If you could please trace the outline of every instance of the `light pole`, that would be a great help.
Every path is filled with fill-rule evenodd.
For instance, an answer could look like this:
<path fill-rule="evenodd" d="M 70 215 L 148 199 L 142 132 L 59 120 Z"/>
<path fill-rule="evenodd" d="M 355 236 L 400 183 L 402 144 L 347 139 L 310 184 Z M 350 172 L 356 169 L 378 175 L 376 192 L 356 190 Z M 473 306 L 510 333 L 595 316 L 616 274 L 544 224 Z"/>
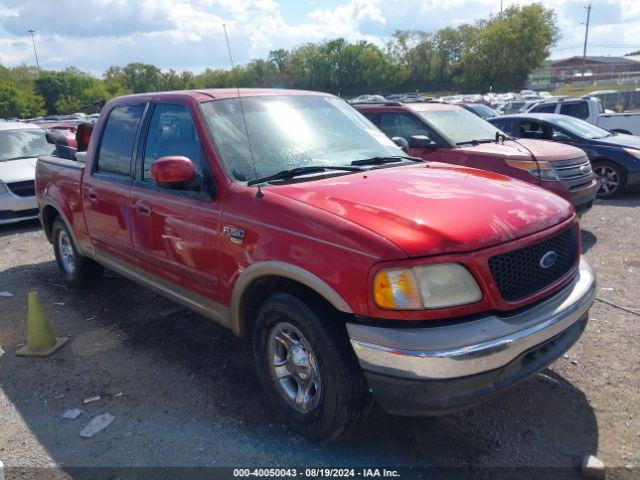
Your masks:
<path fill-rule="evenodd" d="M 34 36 L 35 31 L 33 30 L 28 30 L 28 34 L 29 32 L 31 34 L 32 42 L 34 50 L 38 72 L 40 75 L 40 68 L 39 63 L 36 46 Z"/>

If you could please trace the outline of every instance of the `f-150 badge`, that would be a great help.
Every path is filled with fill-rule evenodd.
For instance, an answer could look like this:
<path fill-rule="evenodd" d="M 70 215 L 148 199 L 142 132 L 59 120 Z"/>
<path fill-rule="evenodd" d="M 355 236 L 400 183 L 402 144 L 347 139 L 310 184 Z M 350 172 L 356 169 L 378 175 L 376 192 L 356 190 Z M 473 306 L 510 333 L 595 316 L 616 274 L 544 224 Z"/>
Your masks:
<path fill-rule="evenodd" d="M 245 235 L 245 231 L 241 229 L 229 226 L 225 226 L 223 229 L 223 234 L 229 236 L 231 242 L 238 244 L 243 244 Z"/>

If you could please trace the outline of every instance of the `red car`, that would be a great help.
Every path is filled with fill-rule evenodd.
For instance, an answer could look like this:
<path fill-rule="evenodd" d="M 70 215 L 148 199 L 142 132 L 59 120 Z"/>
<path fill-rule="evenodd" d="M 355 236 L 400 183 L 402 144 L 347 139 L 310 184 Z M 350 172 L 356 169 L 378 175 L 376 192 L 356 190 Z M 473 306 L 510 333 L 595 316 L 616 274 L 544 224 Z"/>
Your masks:
<path fill-rule="evenodd" d="M 580 215 L 590 209 L 598 190 L 598 184 L 592 172 L 590 162 L 584 151 L 567 145 L 537 140 L 517 140 L 507 137 L 496 137 L 496 133 L 501 133 L 496 127 L 461 107 L 456 105 L 435 103 L 407 104 L 396 102 L 377 104 L 362 104 L 353 106 L 390 137 L 405 143 L 409 154 L 425 159 L 483 169 L 516 178 L 541 187 L 559 195 L 572 203 Z"/>
<path fill-rule="evenodd" d="M 37 165 L 36 187 L 41 221 L 63 276 L 69 286 L 82 287 L 101 278 L 103 265 L 220 323 L 242 338 L 252 339 L 258 374 L 268 397 L 291 428 L 314 438 L 335 438 L 363 418 L 372 399 L 391 413 L 429 415 L 467 407 L 509 387 L 543 369 L 573 345 L 585 327 L 596 289 L 593 271 L 581 257 L 579 229 L 574 208 L 562 198 L 523 182 L 487 171 L 412 159 L 339 97 L 295 90 L 219 90 L 132 95 L 111 100 L 103 109 L 85 153 L 76 153 L 76 161 L 42 156 Z"/>

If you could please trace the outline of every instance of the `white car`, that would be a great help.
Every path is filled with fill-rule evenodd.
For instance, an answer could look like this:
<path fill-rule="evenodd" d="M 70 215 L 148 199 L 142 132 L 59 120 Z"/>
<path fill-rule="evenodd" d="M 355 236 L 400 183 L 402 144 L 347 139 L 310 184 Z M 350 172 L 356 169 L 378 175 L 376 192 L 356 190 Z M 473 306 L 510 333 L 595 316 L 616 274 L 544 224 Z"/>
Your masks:
<path fill-rule="evenodd" d="M 37 218 L 38 214 L 35 192 L 35 167 L 38 156 L 52 153 L 55 147 L 47 142 L 44 129 L 36 125 L 16 122 L 1 122 L 0 127 L 0 224 L 4 224 Z"/>

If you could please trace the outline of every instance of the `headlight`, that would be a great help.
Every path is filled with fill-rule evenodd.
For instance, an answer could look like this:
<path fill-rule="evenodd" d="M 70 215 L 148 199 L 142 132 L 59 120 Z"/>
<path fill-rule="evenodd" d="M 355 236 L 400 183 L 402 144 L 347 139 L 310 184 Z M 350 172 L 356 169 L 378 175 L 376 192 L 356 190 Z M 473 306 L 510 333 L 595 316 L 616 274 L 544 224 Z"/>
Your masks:
<path fill-rule="evenodd" d="M 638 159 L 640 159 L 640 150 L 631 148 L 624 148 L 625 151 L 631 155 Z"/>
<path fill-rule="evenodd" d="M 377 273 L 374 279 L 373 291 L 375 302 L 380 308 L 398 310 L 413 310 L 443 308 L 469 304 L 482 300 L 482 294 L 477 283 L 469 271 L 461 265 L 456 263 L 444 263 L 418 267 L 399 269 L 386 269 Z"/>
<path fill-rule="evenodd" d="M 561 179 L 548 161 L 540 161 L 526 160 L 522 161 L 510 160 L 506 160 L 507 164 L 515 168 L 525 170 L 541 180 L 550 181 L 557 181 Z"/>
<path fill-rule="evenodd" d="M 0 194 L 3 194 L 8 192 L 8 190 L 5 184 L 1 182 L 0 183 Z"/>

